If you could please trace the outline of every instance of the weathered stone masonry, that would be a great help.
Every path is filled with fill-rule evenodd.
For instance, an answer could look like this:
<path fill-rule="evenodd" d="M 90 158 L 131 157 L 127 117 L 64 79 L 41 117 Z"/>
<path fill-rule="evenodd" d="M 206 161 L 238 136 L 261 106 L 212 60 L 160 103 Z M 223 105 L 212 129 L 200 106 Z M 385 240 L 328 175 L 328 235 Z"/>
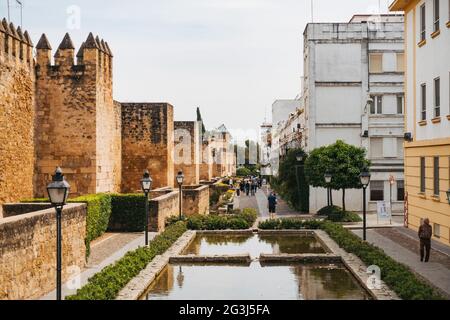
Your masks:
<path fill-rule="evenodd" d="M 145 169 L 149 169 L 153 182 L 153 188 L 167 187 L 168 186 L 173 187 L 174 183 L 173 144 L 173 133 L 174 129 L 173 114 L 173 106 L 167 103 L 122 103 L 122 193 L 141 191 L 140 180 Z"/>
<path fill-rule="evenodd" d="M 3 20 L 0 24 L 0 203 L 5 202 L 15 201 L 20 197 L 31 197 L 33 193 L 33 175 L 34 153 L 33 139 L 34 135 L 33 127 L 34 115 L 34 60 L 32 56 L 32 43 L 27 32 L 24 32 Z"/>
<path fill-rule="evenodd" d="M 120 192 L 121 165 L 120 124 L 118 105 L 113 103 L 112 92 L 112 53 L 104 41 L 93 37 L 92 32 L 82 45 L 77 55 L 77 64 L 74 64 L 75 49 L 67 33 L 55 54 L 55 64 L 51 66 L 51 46 L 44 34 L 37 45 L 36 88 L 36 167 L 35 195 L 39 197 L 46 195 L 46 187 L 56 166 L 61 166 L 68 181 L 70 181 L 72 195 L 89 194 L 101 192 Z"/>
<path fill-rule="evenodd" d="M 198 185 L 200 180 L 200 168 L 201 154 L 200 143 L 201 135 L 200 133 L 201 123 L 194 121 L 175 121 L 174 124 L 175 145 L 174 156 L 174 166 L 175 164 L 174 173 L 176 174 L 180 171 L 182 171 L 184 175 L 184 185 Z M 174 181 L 174 182 L 176 186 L 176 181 Z"/>
<path fill-rule="evenodd" d="M 56 223 L 55 210 L 51 208 L 46 210 L 34 212 L 11 217 L 0 220 L 0 300 L 9 299 L 35 299 L 52 290 L 56 285 Z M 85 259 L 86 249 L 85 245 L 86 229 L 86 204 L 68 204 L 64 209 L 62 216 L 63 247 L 62 270 L 63 281 L 67 281 L 77 267 L 81 269 L 85 266 Z"/>

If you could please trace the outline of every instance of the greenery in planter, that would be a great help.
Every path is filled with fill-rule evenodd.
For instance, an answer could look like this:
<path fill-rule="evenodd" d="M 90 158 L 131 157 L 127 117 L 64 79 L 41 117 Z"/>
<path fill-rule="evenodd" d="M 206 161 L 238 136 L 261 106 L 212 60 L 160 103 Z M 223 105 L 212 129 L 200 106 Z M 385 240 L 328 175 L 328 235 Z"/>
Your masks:
<path fill-rule="evenodd" d="M 314 187 L 320 187 L 327 188 L 328 186 L 325 181 L 324 176 L 328 171 L 332 176 L 332 180 L 329 186 L 334 190 L 342 190 L 342 205 L 343 211 L 346 211 L 345 200 L 345 193 L 346 189 L 362 188 L 359 176 L 363 169 L 369 167 L 370 163 L 366 158 L 366 149 L 347 144 L 341 140 L 337 140 L 334 144 L 314 149 L 310 154 L 305 163 L 305 173 L 310 185 Z"/>
<path fill-rule="evenodd" d="M 128 232 L 139 232 L 144 230 L 145 216 L 145 198 L 144 194 L 112 194 L 111 197 L 112 211 L 111 218 L 109 222 L 109 230 L 113 231 Z"/>
<path fill-rule="evenodd" d="M 407 300 L 427 300 L 446 299 L 441 295 L 435 289 L 419 278 L 406 266 L 396 261 L 389 256 L 385 254 L 383 250 L 362 240 L 356 235 L 339 224 L 328 221 L 306 221 L 303 223 L 292 221 L 292 219 L 265 220 L 259 224 L 259 229 L 287 229 L 286 224 L 298 229 L 306 228 L 305 223 L 310 223 L 309 229 L 313 229 L 314 226 L 325 231 L 339 246 L 348 252 L 356 255 L 367 265 L 376 265 L 380 267 L 382 280 L 401 298 Z"/>
<path fill-rule="evenodd" d="M 210 193 L 210 206 L 212 207 L 216 206 L 219 202 L 221 197 L 228 191 L 229 191 L 230 187 L 229 185 L 222 183 L 218 183 L 220 184 L 213 185 L 212 190 Z"/>
<path fill-rule="evenodd" d="M 358 222 L 362 221 L 362 220 L 357 213 L 353 212 L 347 211 L 344 212 L 340 207 L 334 206 L 326 206 L 318 211 L 318 215 L 326 216 L 328 220 L 335 222 Z"/>
<path fill-rule="evenodd" d="M 255 209 L 244 209 L 243 212 L 231 214 L 223 215 L 195 215 L 187 218 L 187 228 L 193 230 L 223 230 L 230 229 L 234 230 L 249 229 L 253 224 L 256 220 L 257 215 Z"/>
<path fill-rule="evenodd" d="M 91 277 L 85 286 L 78 290 L 76 294 L 71 296 L 66 297 L 66 300 L 111 300 L 115 299 L 119 292 L 151 262 L 156 255 L 163 254 L 186 230 L 186 225 L 181 221 L 166 228 L 164 232 L 154 238 L 150 243 L 148 247 L 141 247 L 136 250 L 129 252 L 117 262 L 111 265 L 106 267 L 100 272 Z"/>
<path fill-rule="evenodd" d="M 260 222 L 258 228 L 265 230 L 290 230 L 307 229 L 314 230 L 320 228 L 322 222 L 318 220 L 303 220 L 299 218 L 285 218 L 283 219 L 270 219 Z"/>

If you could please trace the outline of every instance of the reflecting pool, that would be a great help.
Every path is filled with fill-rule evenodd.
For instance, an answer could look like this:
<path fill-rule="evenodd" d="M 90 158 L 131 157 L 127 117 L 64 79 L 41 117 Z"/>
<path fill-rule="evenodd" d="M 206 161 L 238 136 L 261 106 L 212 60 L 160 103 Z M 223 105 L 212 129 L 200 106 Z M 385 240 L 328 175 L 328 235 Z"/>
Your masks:
<path fill-rule="evenodd" d="M 353 300 L 359 300 L 370 299 L 370 297 L 344 265 L 337 264 L 323 265 L 300 264 L 263 266 L 258 262 L 254 262 L 249 266 L 231 266 L 191 265 L 177 265 L 169 264 L 149 288 L 147 292 L 141 299 L 146 300 L 190 300 L 228 300 L 232 299 L 241 300 L 310 300 L 325 299 L 334 300 L 338 299 Z"/>
<path fill-rule="evenodd" d="M 236 235 L 213 235 L 209 234 L 203 235 L 199 234 L 185 250 L 182 254 L 207 255 L 223 255 L 244 254 L 249 253 L 251 257 L 258 257 L 261 253 L 270 254 L 290 254 L 313 253 L 326 253 L 325 249 L 317 239 L 313 235 L 295 234 L 286 234 L 281 236 L 274 234 Z"/>

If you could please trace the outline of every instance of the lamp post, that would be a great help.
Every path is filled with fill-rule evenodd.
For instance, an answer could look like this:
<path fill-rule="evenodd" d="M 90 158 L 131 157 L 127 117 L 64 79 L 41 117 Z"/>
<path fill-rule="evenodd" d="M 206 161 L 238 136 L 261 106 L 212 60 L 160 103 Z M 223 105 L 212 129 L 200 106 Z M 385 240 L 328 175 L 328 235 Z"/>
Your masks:
<path fill-rule="evenodd" d="M 176 177 L 177 182 L 179 186 L 179 220 L 183 219 L 182 218 L 182 187 L 184 179 L 184 175 L 182 171 L 179 171 Z"/>
<path fill-rule="evenodd" d="M 62 212 L 63 208 L 66 203 L 69 194 L 70 186 L 65 180 L 64 176 L 60 167 L 58 167 L 55 172 L 55 174 L 52 178 L 52 182 L 47 186 L 47 190 L 51 204 L 56 209 L 57 229 L 56 245 L 57 249 L 56 256 L 56 269 L 57 273 L 56 278 L 56 296 L 57 300 L 61 300 L 62 292 L 62 283 L 61 279 L 62 263 L 62 222 L 61 224 L 62 216 Z"/>
<path fill-rule="evenodd" d="M 449 205 L 450 203 L 450 189 L 449 190 L 448 189 L 446 193 L 447 195 Z"/>
<path fill-rule="evenodd" d="M 364 169 L 363 172 L 361 172 L 360 176 L 360 180 L 363 187 L 363 240 L 366 240 L 366 189 L 370 182 L 370 178 L 371 176 L 367 169 Z"/>
<path fill-rule="evenodd" d="M 325 181 L 327 185 L 327 205 L 329 206 L 331 205 L 330 200 L 330 192 L 331 194 L 330 184 L 332 180 L 332 176 L 331 173 L 327 172 L 326 172 L 324 176 Z"/>
<path fill-rule="evenodd" d="M 152 178 L 151 178 L 148 170 L 145 170 L 143 177 L 141 180 L 141 186 L 143 191 L 145 195 L 145 223 L 144 227 L 145 237 L 145 246 L 148 246 L 148 234 L 149 214 L 149 193 L 151 189 L 152 182 Z"/>

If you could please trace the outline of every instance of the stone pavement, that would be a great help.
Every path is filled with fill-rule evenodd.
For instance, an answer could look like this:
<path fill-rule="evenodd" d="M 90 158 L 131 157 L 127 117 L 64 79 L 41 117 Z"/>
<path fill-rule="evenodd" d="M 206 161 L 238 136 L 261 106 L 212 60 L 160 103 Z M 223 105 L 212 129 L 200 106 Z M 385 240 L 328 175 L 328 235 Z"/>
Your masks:
<path fill-rule="evenodd" d="M 144 245 L 144 233 L 107 233 L 91 243 L 91 253 L 86 268 L 77 276 L 63 284 L 62 293 L 63 298 L 69 295 L 76 293 L 77 289 L 85 285 L 89 281 L 87 280 L 107 266 L 114 263 L 124 256 L 128 252 L 136 249 L 139 247 Z M 54 300 L 56 297 L 56 290 L 55 290 L 40 298 L 40 300 Z M 149 235 L 149 240 L 152 240 L 158 233 L 151 232 Z"/>
<path fill-rule="evenodd" d="M 382 249 L 388 255 L 397 261 L 406 265 L 419 276 L 440 290 L 450 298 L 450 260 L 449 256 L 444 255 L 432 249 L 430 262 L 426 263 L 420 262 L 420 257 L 418 253 L 418 240 L 404 235 L 404 228 L 400 228 L 380 229 L 371 229 L 367 231 L 367 241 Z M 362 230 L 351 230 L 359 236 L 362 237 Z"/>

